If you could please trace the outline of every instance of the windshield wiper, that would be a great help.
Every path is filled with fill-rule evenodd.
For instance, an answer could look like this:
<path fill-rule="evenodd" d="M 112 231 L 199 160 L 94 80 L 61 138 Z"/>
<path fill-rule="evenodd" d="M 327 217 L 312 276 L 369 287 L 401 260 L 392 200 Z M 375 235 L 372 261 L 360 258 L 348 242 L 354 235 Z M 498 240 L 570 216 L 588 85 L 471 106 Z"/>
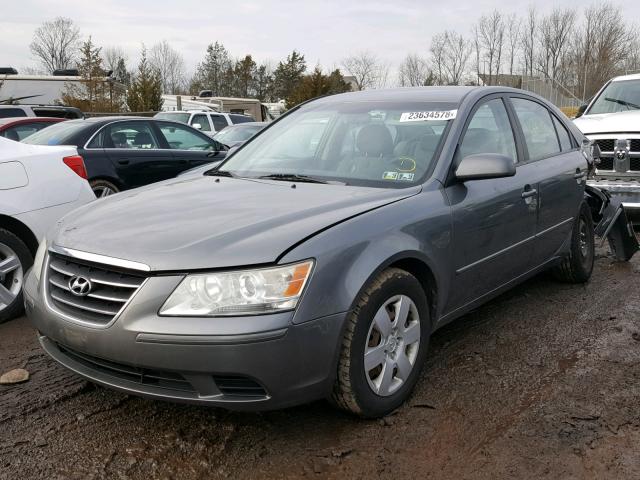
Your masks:
<path fill-rule="evenodd" d="M 640 105 L 639 105 L 619 99 L 607 97 L 605 97 L 605 100 L 608 101 L 622 105 L 627 107 L 631 107 L 636 109 L 640 109 Z"/>
<path fill-rule="evenodd" d="M 239 177 L 230 171 L 227 171 L 214 169 L 206 172 L 205 171 L 205 175 L 209 176 L 228 177 L 234 178 L 238 178 Z"/>
<path fill-rule="evenodd" d="M 262 179 L 266 179 L 286 181 L 297 182 L 314 183 L 325 184 L 329 184 L 330 182 L 312 177 L 304 175 L 292 174 L 270 174 L 257 177 L 257 178 Z"/>

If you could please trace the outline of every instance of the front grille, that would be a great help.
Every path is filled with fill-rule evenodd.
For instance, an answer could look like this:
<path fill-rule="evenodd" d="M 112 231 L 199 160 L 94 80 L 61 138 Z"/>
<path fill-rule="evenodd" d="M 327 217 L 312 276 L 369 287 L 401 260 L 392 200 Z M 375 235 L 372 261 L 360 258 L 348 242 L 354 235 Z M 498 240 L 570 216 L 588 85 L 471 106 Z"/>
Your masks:
<path fill-rule="evenodd" d="M 595 142 L 599 147 L 602 152 L 613 152 L 615 147 L 615 139 L 598 139 L 600 140 L 595 140 Z"/>
<path fill-rule="evenodd" d="M 600 162 L 597 167 L 600 170 L 613 170 L 613 164 L 614 166 L 613 158 L 611 157 L 601 157 Z"/>
<path fill-rule="evenodd" d="M 53 305 L 62 312 L 79 320 L 101 325 L 105 325 L 111 322 L 146 279 L 144 276 L 123 271 L 117 271 L 109 266 L 92 264 L 56 254 L 50 252 L 47 276 L 48 280 L 48 296 Z M 70 280 L 78 276 L 89 280 L 92 286 L 87 296 L 78 296 L 71 293 Z"/>
<path fill-rule="evenodd" d="M 93 370 L 125 380 L 134 382 L 144 385 L 195 393 L 194 387 L 179 374 L 174 372 L 151 369 L 136 367 L 118 363 L 81 353 L 58 344 L 57 346 L 60 351 L 73 360 Z"/>

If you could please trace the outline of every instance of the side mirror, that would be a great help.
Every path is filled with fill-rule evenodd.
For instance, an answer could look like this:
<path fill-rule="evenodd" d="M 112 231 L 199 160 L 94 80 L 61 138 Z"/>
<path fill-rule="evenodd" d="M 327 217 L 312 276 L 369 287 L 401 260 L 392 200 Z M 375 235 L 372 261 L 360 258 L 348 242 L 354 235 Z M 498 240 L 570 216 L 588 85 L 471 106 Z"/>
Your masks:
<path fill-rule="evenodd" d="M 598 144 L 594 142 L 591 147 L 591 155 L 593 159 L 595 165 L 599 165 L 601 162 L 601 150 Z"/>
<path fill-rule="evenodd" d="M 200 123 L 195 123 L 191 125 L 193 126 L 192 127 L 198 130 L 202 130 L 202 127 Z"/>
<path fill-rule="evenodd" d="M 582 116 L 586 110 L 588 106 L 588 104 L 584 104 L 579 107 L 576 115 L 575 118 L 578 118 Z"/>
<path fill-rule="evenodd" d="M 514 176 L 516 172 L 516 167 L 513 159 L 501 154 L 486 153 L 480 154 L 470 155 L 462 159 L 455 171 L 455 177 L 461 181 L 509 177 Z"/>

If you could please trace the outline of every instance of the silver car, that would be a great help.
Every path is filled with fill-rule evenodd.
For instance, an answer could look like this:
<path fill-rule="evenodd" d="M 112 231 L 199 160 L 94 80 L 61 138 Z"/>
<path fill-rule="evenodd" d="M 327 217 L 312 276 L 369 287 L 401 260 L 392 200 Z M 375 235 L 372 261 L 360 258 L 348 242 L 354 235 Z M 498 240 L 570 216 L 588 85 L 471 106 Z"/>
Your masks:
<path fill-rule="evenodd" d="M 566 282 L 587 282 L 595 261 L 592 211 L 584 199 L 589 156 L 579 131 L 555 107 L 537 97 L 507 88 L 432 87 L 350 93 L 314 100 L 290 111 L 205 175 L 182 177 L 103 199 L 66 217 L 49 233 L 26 280 L 25 298 L 28 315 L 39 331 L 41 345 L 58 363 L 99 384 L 146 397 L 239 409 L 274 409 L 326 397 L 342 408 L 364 417 L 383 416 L 403 404 L 419 379 L 431 334 L 437 329 L 537 273 L 552 268 Z"/>

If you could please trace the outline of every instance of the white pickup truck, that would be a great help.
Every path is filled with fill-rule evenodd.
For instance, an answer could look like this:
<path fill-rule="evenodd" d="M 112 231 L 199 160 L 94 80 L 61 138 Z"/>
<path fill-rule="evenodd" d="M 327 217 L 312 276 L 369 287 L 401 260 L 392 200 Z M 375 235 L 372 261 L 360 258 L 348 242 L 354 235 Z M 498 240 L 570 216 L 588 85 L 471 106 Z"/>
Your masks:
<path fill-rule="evenodd" d="M 635 222 L 640 221 L 640 74 L 615 77 L 604 85 L 589 104 L 581 107 L 579 117 L 573 121 L 586 137 L 597 144 L 601 152 L 595 175 L 588 183 L 596 187 L 609 191 L 613 197 L 621 201 L 629 217 Z"/>

